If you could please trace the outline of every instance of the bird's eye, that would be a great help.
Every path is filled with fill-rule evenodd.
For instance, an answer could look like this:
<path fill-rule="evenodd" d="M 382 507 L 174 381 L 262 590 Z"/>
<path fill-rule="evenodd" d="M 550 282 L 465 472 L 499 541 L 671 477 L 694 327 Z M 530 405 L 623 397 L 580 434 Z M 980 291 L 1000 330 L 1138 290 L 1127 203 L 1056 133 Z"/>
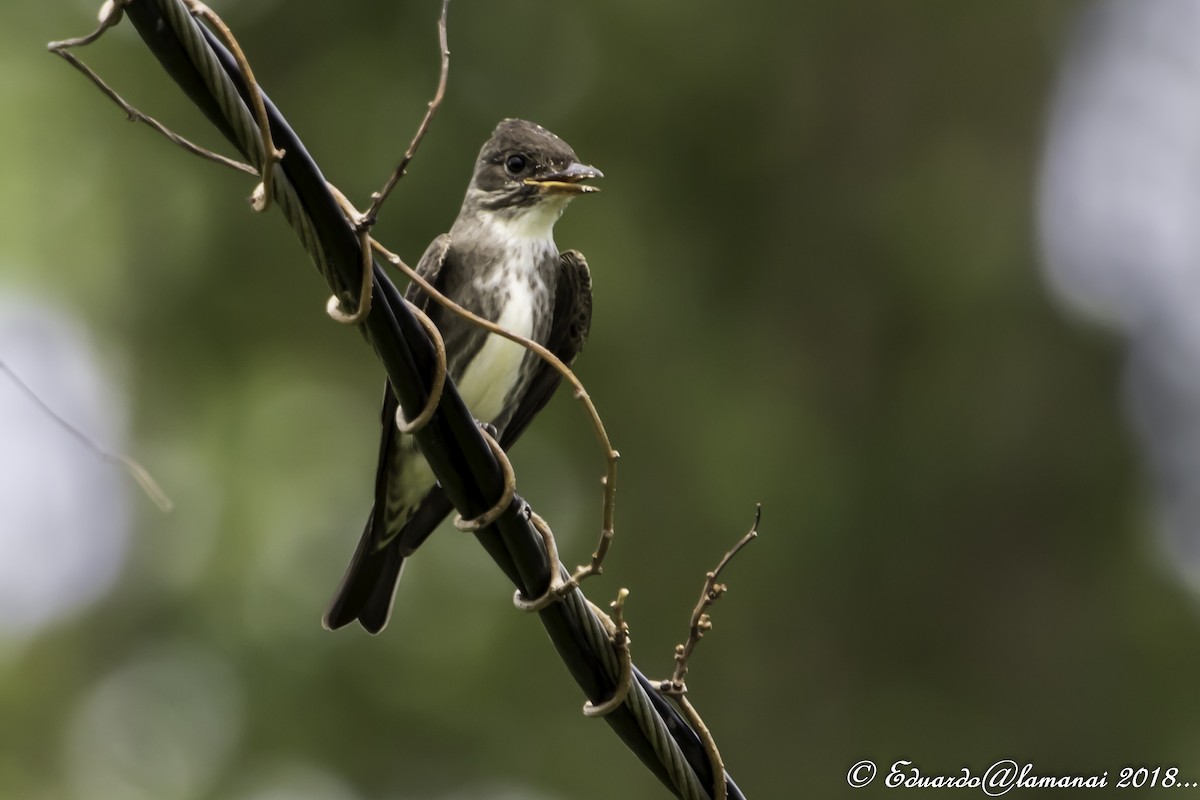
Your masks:
<path fill-rule="evenodd" d="M 511 174 L 517 174 L 525 169 L 527 163 L 525 157 L 519 154 L 515 154 L 507 157 L 505 161 L 505 169 Z"/>

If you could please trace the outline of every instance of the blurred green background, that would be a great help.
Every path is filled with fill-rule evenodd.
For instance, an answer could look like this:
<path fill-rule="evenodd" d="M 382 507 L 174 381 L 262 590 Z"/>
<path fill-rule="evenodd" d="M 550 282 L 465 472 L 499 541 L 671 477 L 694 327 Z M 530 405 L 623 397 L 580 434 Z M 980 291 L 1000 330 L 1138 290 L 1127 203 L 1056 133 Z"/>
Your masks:
<path fill-rule="evenodd" d="M 604 576 L 586 587 L 599 603 L 627 586 L 636 663 L 665 677 L 706 571 L 745 530 L 762 501 L 761 537 L 734 562 L 688 682 L 734 776 L 750 798 L 883 796 L 883 787 L 852 793 L 845 772 L 858 759 L 911 760 L 935 775 L 1009 758 L 1032 761 L 1042 774 L 1116 774 L 1122 765 L 1176 765 L 1200 780 L 1196 604 L 1161 564 L 1119 401 L 1119 344 L 1059 314 L 1041 285 L 1032 233 L 1032 197 L 1048 94 L 1077 3 L 840 0 L 661 3 L 453 0 L 449 94 L 429 137 L 384 215 L 376 235 L 412 261 L 454 218 L 479 145 L 505 115 L 539 120 L 606 173 L 602 194 L 575 202 L 557 228 L 559 245 L 583 250 L 594 272 L 596 309 L 591 340 L 578 367 L 621 453 L 616 542 Z M 445 529 L 410 563 L 385 635 L 322 631 L 319 620 L 370 508 L 382 371 L 358 335 L 325 319 L 326 289 L 278 213 L 255 216 L 244 201 L 254 181 L 192 158 L 123 115 L 43 44 L 91 29 L 94 4 L 16 1 L 0 26 L 1 290 L 77 316 L 123 402 L 131 435 L 120 446 L 151 468 L 178 506 L 165 516 L 124 483 L 137 517 L 130 552 L 113 589 L 86 609 L 30 634 L 0 638 L 0 798 L 197 798 L 658 798 L 667 794 L 603 724 L 580 716 L 581 697 L 534 618 L 513 611 L 503 577 L 472 539 Z M 239 35 L 260 80 L 332 180 L 361 204 L 397 161 L 436 83 L 435 1 L 213 4 Z M 554 526 L 568 562 L 587 557 L 599 523 L 601 460 L 581 410 L 560 396 L 514 452 L 522 492 Z M 82 54 L 132 103 L 203 143 L 221 144 L 125 25 Z"/>

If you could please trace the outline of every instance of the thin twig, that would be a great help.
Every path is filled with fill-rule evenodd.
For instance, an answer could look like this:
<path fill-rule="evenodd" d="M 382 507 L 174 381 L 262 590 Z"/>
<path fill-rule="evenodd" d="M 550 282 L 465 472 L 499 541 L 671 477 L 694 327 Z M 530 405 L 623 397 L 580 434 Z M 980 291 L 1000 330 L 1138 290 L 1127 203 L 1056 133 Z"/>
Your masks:
<path fill-rule="evenodd" d="M 403 409 L 398 402 L 394 423 L 401 434 L 413 434 L 429 423 L 437 409 L 444 391 L 448 374 L 446 347 L 440 331 L 430 317 L 416 304 L 406 300 L 409 309 L 425 329 L 435 349 L 435 371 L 425 405 L 421 412 L 411 420 L 405 418 Z M 366 251 L 370 253 L 369 246 Z"/>
<path fill-rule="evenodd" d="M 727 800 L 727 790 L 723 760 L 712 733 L 704 722 L 702 717 L 688 699 L 685 692 L 671 696 L 674 702 L 686 716 L 692 728 L 700 738 L 707 754 L 713 771 L 713 800 Z"/>
<path fill-rule="evenodd" d="M 42 412 L 104 462 L 120 466 L 127 471 L 162 512 L 169 513 L 173 508 L 173 503 L 145 468 L 131 458 L 111 452 L 105 449 L 55 411 L 26 383 L 4 362 L 0 360 L 0 371 L 4 372 L 12 381 Z"/>
<path fill-rule="evenodd" d="M 443 101 L 447 85 L 450 53 L 448 48 L 447 21 L 449 0 L 443 0 L 438 25 L 439 42 L 441 57 L 440 75 L 434 97 L 429 101 L 426 112 L 403 157 L 380 191 L 372 193 L 372 202 L 365 213 L 355 222 L 357 230 L 371 230 L 376 223 L 380 209 L 400 179 L 405 173 L 429 127 L 433 117 Z"/>
<path fill-rule="evenodd" d="M 528 600 L 519 589 L 514 592 L 513 603 L 517 609 L 529 612 L 541 611 L 552 603 L 560 601 L 563 596 L 560 590 L 564 582 L 561 577 L 561 563 L 555 538 L 549 526 L 541 516 L 528 509 L 529 519 L 542 538 L 547 555 L 550 581 L 545 592 L 539 597 Z"/>
<path fill-rule="evenodd" d="M 368 228 L 360 227 L 359 222 L 363 216 L 345 195 L 332 183 L 326 182 L 327 187 L 353 225 L 359 241 L 360 261 L 360 285 L 358 307 L 352 314 L 343 311 L 341 299 L 334 293 L 327 302 L 326 314 L 339 324 L 356 325 L 366 320 L 372 304 L 373 278 L 373 261 L 370 243 L 370 232 Z"/>
<path fill-rule="evenodd" d="M 330 296 L 326 306 L 326 314 L 337 323 L 348 325 L 358 325 L 366 320 L 372 306 L 373 278 L 373 263 L 369 241 L 369 230 L 355 230 L 359 240 L 361 256 L 360 285 L 358 306 L 353 313 L 343 311 L 341 298 L 336 294 Z M 338 189 L 329 184 L 336 197 L 345 204 L 348 215 L 357 213 Z"/>
<path fill-rule="evenodd" d="M 85 43 L 96 40 L 103 27 L 91 36 L 78 39 L 49 43 L 48 49 L 65 60 L 83 74 L 108 97 L 124 111 L 130 121 L 142 122 L 164 136 L 172 142 L 188 151 L 205 159 L 251 175 L 259 175 L 258 170 L 248 164 L 232 159 L 209 150 L 175 133 L 152 117 L 141 112 L 126 101 L 94 72 L 68 50 L 76 41 Z"/>
<path fill-rule="evenodd" d="M 751 528 L 722 558 L 714 569 L 706 574 L 705 584 L 699 599 L 691 615 L 687 642 L 677 646 L 675 656 L 676 666 L 671 679 L 667 682 L 679 693 L 686 692 L 684 680 L 688 671 L 688 664 L 695 647 L 711 627 L 711 621 L 706 613 L 707 609 L 727 591 L 727 586 L 716 582 L 722 571 L 737 553 L 752 540 L 757 537 L 758 527 L 761 517 L 761 504 L 757 504 L 755 518 Z"/>
<path fill-rule="evenodd" d="M 54 52 L 59 52 L 74 47 L 79 47 L 88 45 L 99 39 L 102 34 L 110 28 L 120 23 L 124 14 L 124 8 L 131 0 L 106 0 L 98 13 L 98 25 L 96 29 L 84 36 L 48 43 L 48 49 Z"/>
<path fill-rule="evenodd" d="M 327 314 L 336 321 L 343 324 L 356 325 L 364 321 L 370 309 L 373 286 L 370 248 L 367 243 L 370 233 L 377 221 L 380 209 L 400 179 L 404 175 L 428 129 L 434 115 L 443 101 L 448 80 L 449 56 L 447 29 L 447 20 L 449 0 L 443 0 L 438 28 L 441 63 L 439 80 L 434 96 L 427 104 L 427 110 L 400 162 L 385 183 L 382 189 L 372 194 L 372 202 L 365 213 L 359 213 L 341 191 L 331 184 L 327 184 L 339 202 L 359 237 L 363 259 L 358 308 L 351 314 L 341 309 L 341 301 L 334 295 L 327 304 Z"/>
<path fill-rule="evenodd" d="M 581 381 L 565 363 L 543 345 L 507 330 L 495 323 L 467 310 L 443 294 L 394 253 L 372 238 L 371 244 L 383 257 L 403 271 L 437 302 L 455 314 L 495 334 L 508 339 L 535 353 L 552 367 L 574 387 L 574 397 L 583 404 L 590 419 L 606 461 L 606 474 L 601 481 L 605 489 L 603 509 L 601 538 L 589 564 L 578 567 L 569 580 L 565 581 L 559 589 L 560 593 L 568 591 L 590 575 L 602 573 L 602 563 L 609 549 L 614 533 L 614 517 L 617 465 L 620 455 L 613 447 L 599 413 Z"/>
<path fill-rule="evenodd" d="M 489 431 L 482 427 L 480 430 L 502 470 L 504 481 L 504 486 L 501 496 L 492 508 L 469 520 L 464 520 L 459 514 L 454 521 L 455 527 L 464 532 L 476 532 L 490 525 L 506 510 L 515 496 L 516 480 L 515 472 L 509 459 L 497 440 Z"/>
<path fill-rule="evenodd" d="M 687 698 L 687 687 L 684 681 L 688 671 L 690 659 L 698 643 L 711 628 L 711 621 L 706 611 L 717 600 L 727 592 L 727 585 L 716 583 L 720 574 L 741 549 L 758 536 L 758 528 L 761 518 L 761 504 L 757 504 L 754 521 L 749 530 L 720 560 L 715 568 L 707 573 L 703 590 L 691 616 L 687 641 L 676 646 L 674 658 L 676 663 L 672 678 L 658 682 L 657 687 L 663 694 L 671 698 L 685 715 L 703 743 L 711 764 L 714 778 L 713 800 L 726 800 L 727 791 L 723 761 L 714 738 L 699 713 Z"/>
<path fill-rule="evenodd" d="M 260 133 L 263 152 L 263 160 L 261 172 L 261 182 L 252 195 L 252 208 L 261 213 L 269 207 L 272 197 L 272 176 L 274 165 L 284 157 L 285 152 L 274 147 L 267 114 L 261 91 L 255 79 L 249 62 L 232 32 L 219 16 L 199 0 L 184 0 L 190 12 L 208 22 L 233 55 L 244 79 L 250 96 L 250 106 Z"/>
<path fill-rule="evenodd" d="M 628 588 L 620 588 L 617 597 L 610 605 L 613 611 L 611 619 L 600 611 L 599 615 L 609 629 L 610 638 L 620 661 L 620 672 L 617 684 L 611 697 L 599 705 L 586 701 L 583 707 L 584 715 L 590 717 L 602 717 L 611 713 L 623 704 L 633 683 L 631 647 L 631 639 L 628 626 L 624 620 L 623 611 L 629 592 Z"/>
<path fill-rule="evenodd" d="M 400 433 L 411 434 L 427 425 L 439 405 L 448 375 L 447 354 L 444 341 L 440 331 L 423 309 L 410 301 L 404 301 L 425 329 L 435 349 L 435 372 L 424 408 L 413 420 L 406 420 L 402 407 L 397 408 L 395 423 Z M 332 294 L 327 303 L 327 315 L 341 323 L 355 323 L 365 318 L 369 311 L 373 274 L 372 241 L 367 229 L 357 231 L 362 255 L 362 286 L 360 290 L 360 308 L 352 315 L 346 315 L 341 309 L 340 299 Z M 352 222 L 362 216 L 344 194 L 335 186 L 327 181 L 326 185 L 348 219 Z"/>

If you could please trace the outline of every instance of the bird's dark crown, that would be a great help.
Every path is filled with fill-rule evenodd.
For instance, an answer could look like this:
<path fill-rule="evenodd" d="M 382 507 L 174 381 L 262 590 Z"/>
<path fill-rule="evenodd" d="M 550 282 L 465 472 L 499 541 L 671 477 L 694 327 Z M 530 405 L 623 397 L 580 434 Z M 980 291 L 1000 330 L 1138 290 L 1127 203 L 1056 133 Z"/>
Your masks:
<path fill-rule="evenodd" d="M 576 186 L 573 193 L 595 189 L 578 183 L 587 178 L 601 176 L 599 171 L 580 163 L 574 151 L 565 141 L 536 123 L 517 119 L 502 120 L 480 151 L 472 181 L 472 189 L 482 192 L 486 197 L 480 199 L 484 207 L 494 208 L 531 205 L 541 198 L 553 194 L 550 183 L 561 192 L 569 184 Z"/>

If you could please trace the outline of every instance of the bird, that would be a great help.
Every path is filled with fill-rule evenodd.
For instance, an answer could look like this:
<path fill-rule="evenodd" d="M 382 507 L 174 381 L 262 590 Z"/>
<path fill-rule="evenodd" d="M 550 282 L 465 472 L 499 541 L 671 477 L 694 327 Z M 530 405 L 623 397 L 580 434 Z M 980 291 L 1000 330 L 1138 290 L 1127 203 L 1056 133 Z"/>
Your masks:
<path fill-rule="evenodd" d="M 518 119 L 502 119 L 480 150 L 460 211 L 449 231 L 433 239 L 415 271 L 443 294 L 474 313 L 546 347 L 566 364 L 572 363 L 585 344 L 591 325 L 593 285 L 584 255 L 574 250 L 558 251 L 552 228 L 574 196 L 599 190 L 587 180 L 604 177 L 598 168 L 582 163 L 567 142 L 536 123 Z M 453 509 L 411 435 L 400 432 L 395 422 L 399 403 L 390 383 L 385 382 L 380 442 L 373 505 L 360 541 L 322 622 L 331 631 L 356 621 L 369 633 L 380 634 L 390 619 L 396 588 L 405 561 Z M 519 344 L 490 332 L 439 305 L 413 280 L 404 297 L 429 315 L 444 337 L 449 375 L 475 419 L 494 428 L 501 446 L 508 450 L 550 398 L 561 380 L 558 371 Z"/>

